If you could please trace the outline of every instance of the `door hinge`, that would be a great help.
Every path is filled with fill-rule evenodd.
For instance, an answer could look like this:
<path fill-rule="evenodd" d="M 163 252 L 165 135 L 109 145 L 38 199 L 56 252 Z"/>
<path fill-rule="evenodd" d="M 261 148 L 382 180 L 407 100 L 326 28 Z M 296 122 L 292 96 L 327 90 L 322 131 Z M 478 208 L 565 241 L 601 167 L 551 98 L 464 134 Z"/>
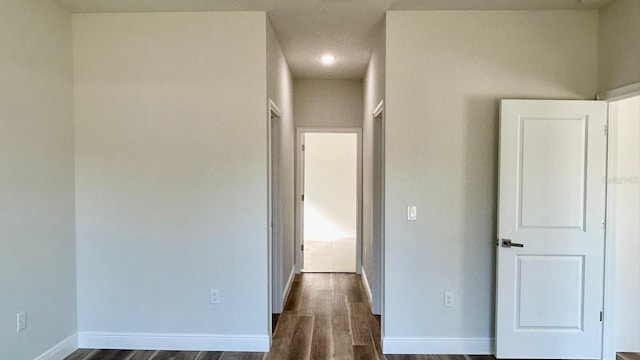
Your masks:
<path fill-rule="evenodd" d="M 608 136 L 608 124 L 605 124 L 604 127 L 604 135 L 607 136 Z"/>
<path fill-rule="evenodd" d="M 304 251 L 304 244 L 301 244 L 301 251 Z"/>
<path fill-rule="evenodd" d="M 306 145 L 302 144 L 302 151 L 305 151 L 305 146 Z"/>
<path fill-rule="evenodd" d="M 600 311 L 600 322 L 604 321 L 603 320 L 603 313 L 604 312 Z"/>
<path fill-rule="evenodd" d="M 301 201 L 304 201 L 304 194 L 302 194 L 301 197 Z"/>

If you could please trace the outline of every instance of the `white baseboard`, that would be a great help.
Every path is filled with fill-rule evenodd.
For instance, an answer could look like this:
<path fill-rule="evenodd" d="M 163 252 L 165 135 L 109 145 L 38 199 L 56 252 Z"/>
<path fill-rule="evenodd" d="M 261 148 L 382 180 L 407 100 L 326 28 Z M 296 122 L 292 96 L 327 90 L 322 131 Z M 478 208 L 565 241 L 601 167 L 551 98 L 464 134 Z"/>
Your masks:
<path fill-rule="evenodd" d="M 362 270 L 362 274 L 361 274 L 369 303 L 370 306 L 373 310 L 373 305 L 371 288 L 363 266 Z"/>
<path fill-rule="evenodd" d="M 64 360 L 68 356 L 78 349 L 78 339 L 76 333 L 63 340 L 57 344 L 52 347 L 48 350 L 34 359 L 35 360 Z"/>
<path fill-rule="evenodd" d="M 420 338 L 414 337 L 410 338 L 392 337 L 383 337 L 383 353 L 388 354 L 457 354 L 480 355 L 494 355 L 494 339 L 490 338 Z"/>
<path fill-rule="evenodd" d="M 193 334 L 149 333 L 119 333 L 97 332 L 78 332 L 78 344 L 80 348 L 120 349 L 135 350 L 163 350 L 186 351 L 230 351 L 253 352 L 268 352 L 270 345 L 269 335 L 227 335 Z"/>
<path fill-rule="evenodd" d="M 289 295 L 294 278 L 296 273 L 296 270 L 295 265 L 293 265 L 289 277 L 285 285 L 283 292 L 282 301 L 283 299 L 283 309 L 287 299 L 288 295 Z"/>

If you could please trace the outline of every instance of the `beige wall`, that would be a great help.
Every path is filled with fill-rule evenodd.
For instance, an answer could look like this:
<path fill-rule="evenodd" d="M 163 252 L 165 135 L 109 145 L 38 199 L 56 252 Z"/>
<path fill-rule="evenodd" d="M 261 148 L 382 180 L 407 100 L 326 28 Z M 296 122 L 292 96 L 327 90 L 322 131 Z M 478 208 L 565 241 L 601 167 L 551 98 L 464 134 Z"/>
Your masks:
<path fill-rule="evenodd" d="M 504 98 L 533 98 L 590 99 L 596 92 L 598 12 L 586 11 L 392 11 L 387 13 L 386 92 L 386 196 L 385 281 L 385 345 L 388 349 L 410 346 L 424 353 L 445 349 L 451 353 L 490 352 L 493 334 L 497 161 L 499 99 Z M 443 308 L 443 291 L 453 291 L 457 300 L 454 308 Z M 408 223 L 406 215 L 408 205 L 418 206 L 418 221 Z M 454 338 L 461 342 L 441 341 L 442 338 Z"/>
<path fill-rule="evenodd" d="M 362 113 L 363 93 L 362 82 L 357 80 L 294 80 L 294 103 L 295 127 L 362 127 Z"/>
<path fill-rule="evenodd" d="M 79 330 L 81 346 L 119 346 L 156 347 L 208 347 L 264 350 L 268 346 L 267 231 L 267 127 L 266 14 L 261 12 L 94 14 L 73 16 L 74 38 L 76 139 L 76 172 Z M 209 289 L 220 289 L 220 305 L 210 305 Z M 155 343 L 139 334 L 167 335 L 161 346 Z M 189 334 L 202 334 L 206 339 L 201 344 L 197 338 L 189 338 Z M 108 338 L 104 335 L 125 334 L 120 338 Z"/>
<path fill-rule="evenodd" d="M 640 0 L 617 0 L 601 11 L 599 18 L 599 62 L 598 91 L 607 91 L 627 85 L 640 82 Z"/>
<path fill-rule="evenodd" d="M 3 0 L 0 16 L 0 165 L 0 239 L 0 359 L 31 360 L 47 351 L 76 332 L 75 238 L 74 233 L 74 184 L 71 17 L 67 12 L 48 0 Z M 27 329 L 16 334 L 16 316 L 19 311 L 27 311 Z M 72 339 L 63 350 L 75 344 Z"/>
<path fill-rule="evenodd" d="M 377 206 L 381 193 L 376 190 L 380 185 L 378 184 L 380 173 L 378 167 L 374 166 L 375 148 L 381 146 L 380 141 L 374 137 L 374 125 L 373 113 L 380 102 L 384 100 L 385 92 L 385 23 L 383 19 L 377 26 L 375 35 L 376 40 L 364 80 L 363 150 L 363 212 L 362 216 L 363 266 L 363 272 L 366 277 L 371 295 L 372 311 L 376 314 L 380 314 L 382 309 L 382 241 L 376 224 L 380 222 L 383 210 Z"/>
<path fill-rule="evenodd" d="M 294 134 L 293 111 L 293 81 L 290 71 L 270 22 L 267 20 L 267 97 L 273 101 L 282 112 L 281 123 L 281 147 L 282 151 L 280 155 L 281 174 L 279 180 L 282 192 L 280 202 L 282 210 L 280 214 L 283 222 L 282 247 L 282 269 L 274 275 L 279 276 L 284 288 L 278 290 L 283 292 L 287 283 L 294 270 L 295 253 L 294 248 L 294 221 L 295 217 L 294 208 L 294 196 L 295 192 L 294 183 Z M 274 309 L 279 312 L 284 304 L 278 306 L 274 305 Z"/>

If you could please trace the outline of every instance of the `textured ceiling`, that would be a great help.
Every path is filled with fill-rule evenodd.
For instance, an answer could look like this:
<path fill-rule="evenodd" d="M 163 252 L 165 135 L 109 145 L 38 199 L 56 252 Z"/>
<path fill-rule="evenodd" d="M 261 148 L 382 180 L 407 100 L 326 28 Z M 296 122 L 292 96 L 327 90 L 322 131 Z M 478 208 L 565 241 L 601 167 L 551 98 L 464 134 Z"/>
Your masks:
<path fill-rule="evenodd" d="M 591 5 L 582 4 L 580 0 L 53 0 L 74 13 L 132 12 L 197 11 L 267 11 L 270 19 L 294 76 L 300 78 L 342 79 L 346 78 L 359 79 L 363 77 L 370 55 L 373 42 L 372 34 L 375 27 L 382 19 L 386 10 L 584 10 L 595 9 L 605 6 L 614 0 L 603 0 Z M 325 53 L 333 53 L 337 58 L 337 62 L 331 67 L 322 66 L 318 58 Z"/>

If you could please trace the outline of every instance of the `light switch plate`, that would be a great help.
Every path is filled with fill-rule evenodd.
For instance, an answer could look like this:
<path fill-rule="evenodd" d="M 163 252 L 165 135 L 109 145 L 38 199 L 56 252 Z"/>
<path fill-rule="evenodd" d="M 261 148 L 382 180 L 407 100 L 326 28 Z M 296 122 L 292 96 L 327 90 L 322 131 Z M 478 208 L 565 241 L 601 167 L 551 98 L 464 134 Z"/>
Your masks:
<path fill-rule="evenodd" d="M 26 323 L 26 311 L 22 311 L 17 314 L 17 332 L 19 332 L 25 329 L 26 329 L 27 324 Z"/>
<path fill-rule="evenodd" d="M 417 219 L 417 206 L 409 206 L 407 210 L 407 219 L 410 221 L 416 221 Z"/>

